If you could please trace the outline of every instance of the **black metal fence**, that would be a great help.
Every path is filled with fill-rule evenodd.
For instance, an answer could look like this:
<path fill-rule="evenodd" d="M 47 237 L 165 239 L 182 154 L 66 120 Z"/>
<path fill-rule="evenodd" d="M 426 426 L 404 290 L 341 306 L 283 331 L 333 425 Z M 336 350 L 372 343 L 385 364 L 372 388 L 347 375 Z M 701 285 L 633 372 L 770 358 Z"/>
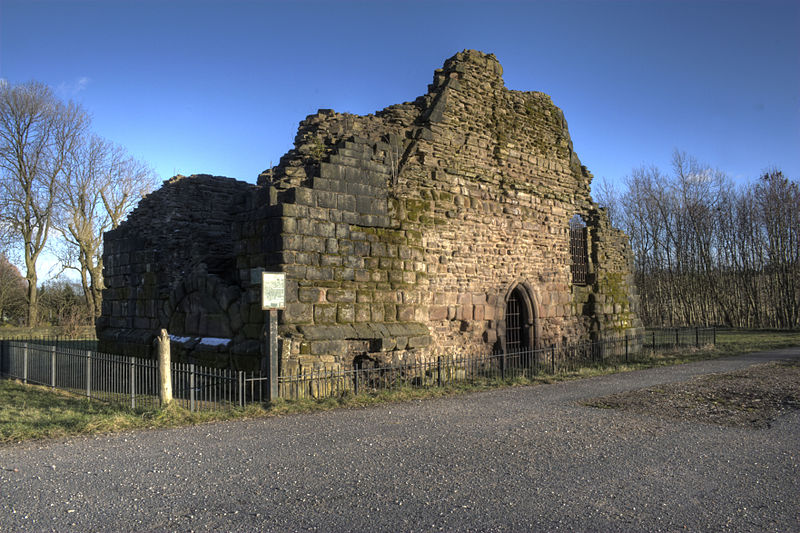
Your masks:
<path fill-rule="evenodd" d="M 0 342 L 0 375 L 27 383 L 47 386 L 84 395 L 89 398 L 128 405 L 133 408 L 151 408 L 159 405 L 159 368 L 156 360 L 110 354 L 70 347 L 55 342 L 4 340 Z M 231 370 L 207 368 L 192 364 L 171 363 L 173 397 L 177 404 L 190 410 L 218 410 L 244 404 L 244 373 Z"/>
<path fill-rule="evenodd" d="M 290 399 L 323 398 L 408 387 L 413 388 L 439 387 L 462 382 L 475 382 L 481 380 L 498 380 L 503 381 L 572 372 L 590 368 L 604 368 L 650 361 L 664 353 L 691 347 L 699 348 L 716 344 L 716 334 L 713 328 L 672 328 L 674 329 L 650 331 L 640 335 L 612 337 L 602 340 L 565 345 L 552 345 L 544 348 L 506 353 L 494 353 L 469 356 L 451 355 L 393 365 L 361 364 L 349 369 L 341 368 L 336 370 L 311 368 L 282 373 L 278 378 L 279 398 Z M 248 388 L 247 396 L 259 401 L 265 397 L 268 378 L 249 372 L 244 378 Z"/>
<path fill-rule="evenodd" d="M 409 387 L 416 388 L 439 387 L 456 383 L 483 380 L 511 380 L 576 371 L 585 368 L 600 368 L 647 361 L 663 353 L 692 346 L 699 347 L 715 344 L 715 329 L 678 328 L 652 331 L 636 336 L 624 336 L 568 345 L 554 345 L 534 350 L 468 356 L 445 355 L 430 359 L 390 365 L 360 363 L 352 368 L 327 369 L 307 368 L 284 373 L 278 377 L 279 397 L 287 399 L 321 398 Z M 133 408 L 150 408 L 158 405 L 159 375 L 157 360 L 102 353 L 65 340 L 52 338 L 33 340 L 0 340 L 0 376 L 70 391 L 92 398 L 128 405 Z M 194 364 L 172 363 L 172 385 L 175 402 L 191 411 L 225 409 L 260 402 L 266 397 L 267 379 L 256 373 L 204 367 Z"/>

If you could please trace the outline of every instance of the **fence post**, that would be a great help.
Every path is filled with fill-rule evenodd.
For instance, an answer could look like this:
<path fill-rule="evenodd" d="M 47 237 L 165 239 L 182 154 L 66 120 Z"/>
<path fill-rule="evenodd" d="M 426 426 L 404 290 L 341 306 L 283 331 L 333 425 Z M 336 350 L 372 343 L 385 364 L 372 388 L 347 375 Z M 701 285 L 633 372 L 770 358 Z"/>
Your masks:
<path fill-rule="evenodd" d="M 51 388 L 55 390 L 56 384 L 56 348 L 55 344 L 50 346 L 51 358 Z"/>
<path fill-rule="evenodd" d="M 359 375 L 359 367 L 358 363 L 355 361 L 353 362 L 354 380 L 354 394 L 357 395 L 359 394 L 359 380 L 360 382 Z"/>
<path fill-rule="evenodd" d="M 190 388 L 190 411 L 193 412 L 196 410 L 196 386 L 195 363 L 189 364 L 190 380 L 189 386 Z"/>
<path fill-rule="evenodd" d="M 438 355 L 437 360 L 437 384 L 440 388 L 443 384 L 442 369 L 442 357 Z"/>
<path fill-rule="evenodd" d="M 700 344 L 699 337 L 699 327 L 695 326 L 696 347 L 699 348 Z"/>
<path fill-rule="evenodd" d="M 166 329 L 161 329 L 160 334 L 157 338 L 158 346 L 160 383 L 159 392 L 160 402 L 162 406 L 166 406 L 172 402 L 173 398 L 171 371 L 170 339 Z"/>
<path fill-rule="evenodd" d="M 656 335 L 654 330 L 652 333 L 652 346 L 653 352 L 655 355 L 656 347 L 656 341 L 655 339 Z"/>
<path fill-rule="evenodd" d="M 713 326 L 713 345 L 716 346 L 716 326 Z"/>
<path fill-rule="evenodd" d="M 23 346 L 23 383 L 27 385 L 28 365 L 28 343 L 24 341 Z"/>
<path fill-rule="evenodd" d="M 675 328 L 675 347 L 677 348 L 679 345 L 679 328 Z"/>
<path fill-rule="evenodd" d="M 551 374 L 555 374 L 555 343 L 551 344 Z"/>
<path fill-rule="evenodd" d="M 506 371 L 507 359 L 506 352 L 507 351 L 503 350 L 500 361 L 501 367 L 501 379 L 504 381 L 506 378 Z"/>
<path fill-rule="evenodd" d="M 136 405 L 135 396 L 135 379 L 136 375 L 135 368 L 135 360 L 134 356 L 129 356 L 130 378 L 130 382 L 131 404 L 131 408 L 135 409 Z"/>
<path fill-rule="evenodd" d="M 87 398 L 91 398 L 91 378 L 92 366 L 91 368 L 92 352 L 87 350 L 86 365 L 86 394 Z"/>

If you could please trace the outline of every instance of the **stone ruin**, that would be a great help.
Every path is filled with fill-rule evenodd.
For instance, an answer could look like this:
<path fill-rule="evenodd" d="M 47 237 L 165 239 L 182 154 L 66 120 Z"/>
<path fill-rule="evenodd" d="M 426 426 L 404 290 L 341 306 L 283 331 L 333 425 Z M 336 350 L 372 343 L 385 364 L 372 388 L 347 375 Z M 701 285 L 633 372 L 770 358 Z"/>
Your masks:
<path fill-rule="evenodd" d="M 150 357 L 154 354 L 153 340 L 161 327 L 173 337 L 173 353 L 183 360 L 241 369 L 259 369 L 266 317 L 260 302 L 260 271 L 285 272 L 287 280 L 286 307 L 278 314 L 282 373 L 346 367 L 365 359 L 390 363 L 414 361 L 447 354 L 472 355 L 546 346 L 639 331 L 641 327 L 632 281 L 632 259 L 626 235 L 611 226 L 605 211 L 590 198 L 591 176 L 574 151 L 564 116 L 546 94 L 505 89 L 501 66 L 493 55 L 466 49 L 446 61 L 422 97 L 364 116 L 322 110 L 300 122 L 294 148 L 258 177 L 257 185 L 209 175 L 175 176 L 143 200 L 120 227 L 105 234 L 103 307 L 96 330 L 103 351 Z"/>

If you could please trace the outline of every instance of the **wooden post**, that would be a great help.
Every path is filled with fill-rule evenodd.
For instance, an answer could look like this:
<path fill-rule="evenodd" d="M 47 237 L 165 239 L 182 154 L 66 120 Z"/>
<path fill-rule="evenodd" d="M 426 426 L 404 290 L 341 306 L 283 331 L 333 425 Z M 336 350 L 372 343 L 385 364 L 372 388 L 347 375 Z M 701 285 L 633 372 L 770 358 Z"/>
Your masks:
<path fill-rule="evenodd" d="M 157 339 L 158 345 L 159 367 L 160 382 L 159 395 L 160 401 L 162 406 L 167 406 L 172 402 L 173 398 L 171 371 L 170 339 L 166 329 L 161 329 L 160 334 Z"/>
<path fill-rule="evenodd" d="M 278 310 L 285 308 L 285 291 L 286 284 L 285 273 L 279 272 L 269 272 L 261 271 L 262 310 L 269 311 L 265 325 L 265 343 L 264 358 L 262 362 L 262 377 L 266 377 L 266 391 L 267 401 L 271 402 L 277 400 L 279 395 L 278 378 L 279 365 L 278 360 Z"/>

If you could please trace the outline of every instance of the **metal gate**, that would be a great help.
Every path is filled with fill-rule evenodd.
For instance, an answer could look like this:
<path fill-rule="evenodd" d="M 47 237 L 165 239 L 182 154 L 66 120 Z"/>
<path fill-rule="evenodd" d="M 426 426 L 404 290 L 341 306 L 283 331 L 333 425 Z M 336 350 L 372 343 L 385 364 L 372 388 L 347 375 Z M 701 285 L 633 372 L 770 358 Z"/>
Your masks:
<path fill-rule="evenodd" d="M 514 290 L 509 297 L 506 306 L 506 352 L 513 353 L 528 349 L 526 336 L 523 327 L 528 322 L 526 317 L 523 303 L 518 290 Z"/>

